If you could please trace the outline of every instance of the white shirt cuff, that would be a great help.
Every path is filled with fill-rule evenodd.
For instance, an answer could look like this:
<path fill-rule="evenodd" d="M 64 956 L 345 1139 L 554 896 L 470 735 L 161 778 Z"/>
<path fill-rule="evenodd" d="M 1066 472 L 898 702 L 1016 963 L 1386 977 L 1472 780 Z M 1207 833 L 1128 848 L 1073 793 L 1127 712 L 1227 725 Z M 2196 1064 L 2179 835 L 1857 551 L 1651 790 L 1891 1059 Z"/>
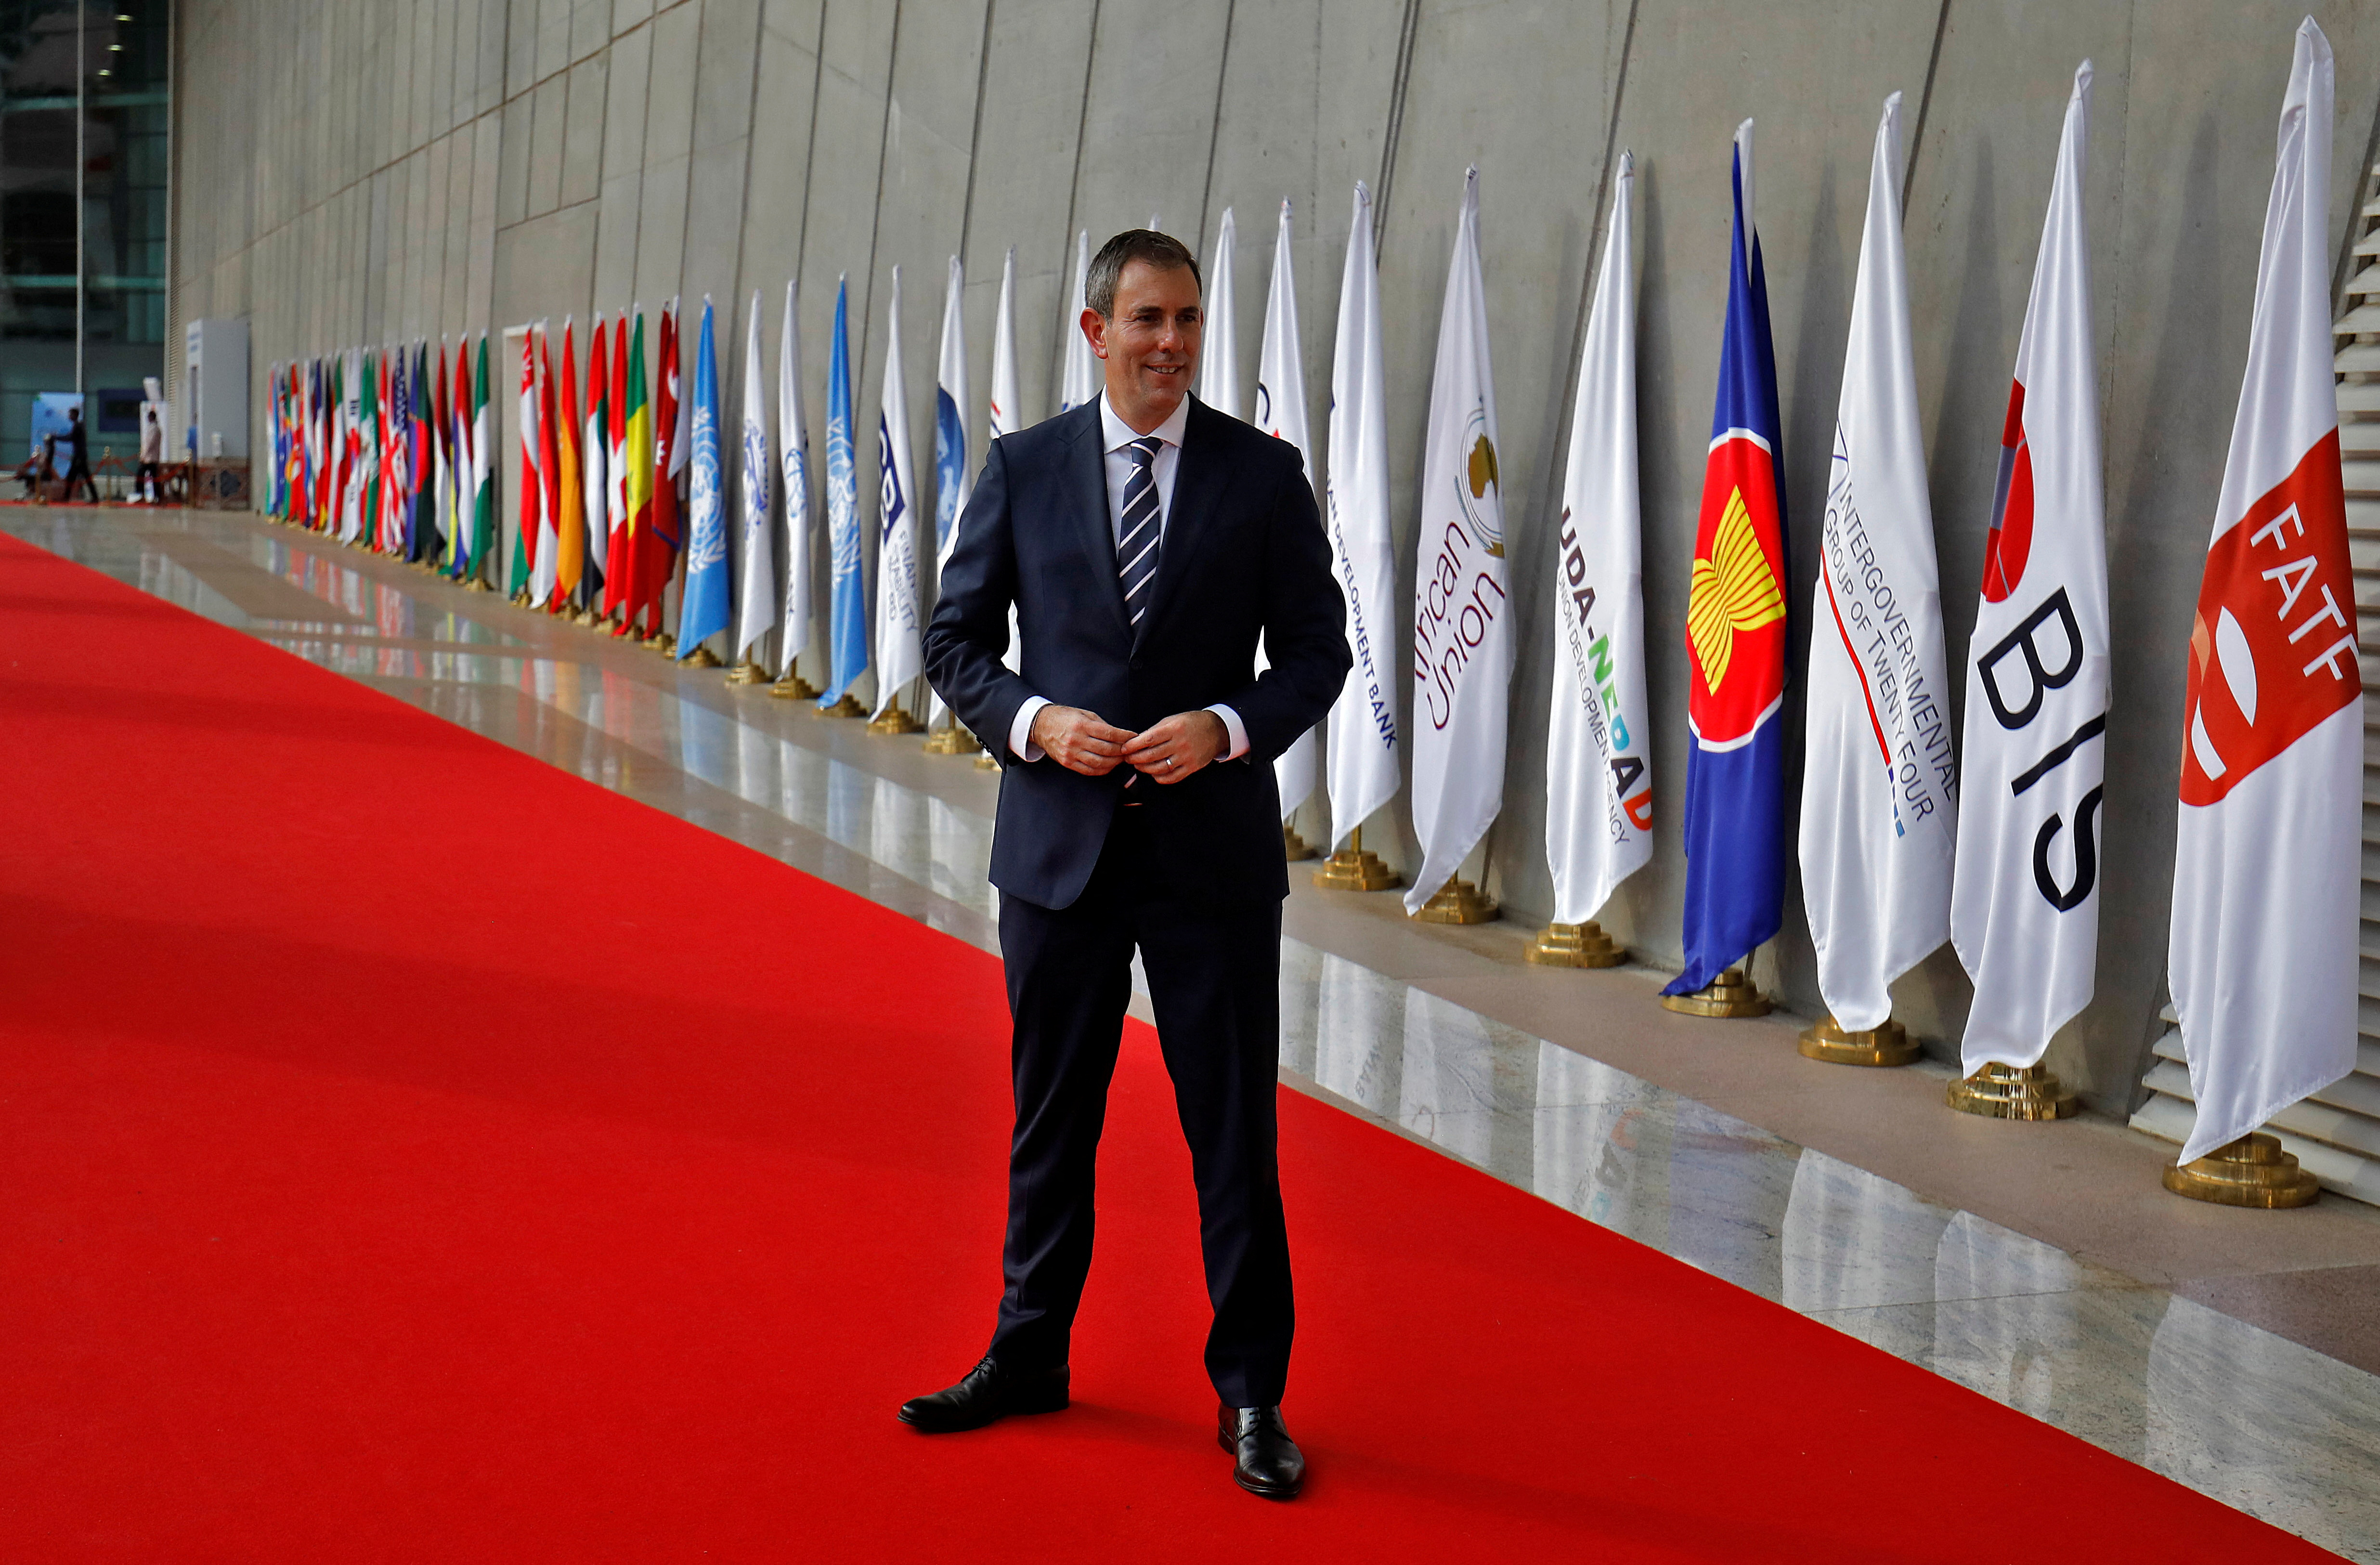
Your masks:
<path fill-rule="evenodd" d="M 1028 762 L 1038 762 L 1047 753 L 1030 738 L 1033 722 L 1039 710 L 1050 704 L 1048 698 L 1036 696 L 1027 698 L 1020 707 L 1012 724 L 1008 741 L 1012 752 Z"/>
<path fill-rule="evenodd" d="M 1250 745 L 1243 722 L 1234 710 L 1223 704 L 1215 704 L 1204 709 L 1218 715 L 1225 724 L 1230 741 L 1230 746 L 1226 753 L 1219 758 L 1222 760 L 1239 759 L 1249 752 Z"/>

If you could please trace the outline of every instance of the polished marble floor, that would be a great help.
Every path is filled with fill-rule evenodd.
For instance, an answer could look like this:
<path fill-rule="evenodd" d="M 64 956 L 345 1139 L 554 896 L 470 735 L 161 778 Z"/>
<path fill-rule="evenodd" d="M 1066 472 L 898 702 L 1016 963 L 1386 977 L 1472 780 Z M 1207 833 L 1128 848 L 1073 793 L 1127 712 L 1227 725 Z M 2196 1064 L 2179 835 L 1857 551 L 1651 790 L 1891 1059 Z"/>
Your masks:
<path fill-rule="evenodd" d="M 2010 1163 L 2009 1140 L 1957 1141 L 2010 1128 L 1917 1122 L 1934 1161 L 1860 1125 L 1941 1089 L 1921 1072 L 1786 1076 L 1767 1054 L 1746 1060 L 1649 1006 L 1651 974 L 1554 975 L 1521 966 L 1514 931 L 1424 931 L 1367 907 L 1302 892 L 1292 899 L 1283 964 L 1283 1081 L 1611 1229 L 2356 1559 L 2380 1561 L 2380 1364 L 2352 1327 L 2374 1316 L 2380 1225 L 2347 1202 L 2288 1231 L 2149 1202 L 2095 1219 L 2093 1203 L 2027 1203 L 2007 1166 L 1954 1201 L 1961 1155 Z M 825 879 L 987 950 L 996 949 L 993 894 L 986 880 L 996 777 L 786 702 L 394 564 L 242 516 L 0 508 L 0 528 Z M 2105 1125 L 2058 1130 L 2068 1178 L 2155 1159 Z M 2338 1297 L 2324 1309 L 2304 1288 L 2275 1297 L 2273 1278 L 2328 1276 Z M 2183 1267 L 2177 1252 L 2209 1252 L 2220 1265 Z"/>

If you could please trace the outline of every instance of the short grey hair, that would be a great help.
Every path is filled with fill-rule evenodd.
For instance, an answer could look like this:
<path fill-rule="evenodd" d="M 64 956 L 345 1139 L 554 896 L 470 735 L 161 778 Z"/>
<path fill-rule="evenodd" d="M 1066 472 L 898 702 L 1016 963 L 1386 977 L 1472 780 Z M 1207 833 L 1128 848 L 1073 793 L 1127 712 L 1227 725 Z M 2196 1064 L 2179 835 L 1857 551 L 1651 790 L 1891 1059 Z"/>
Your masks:
<path fill-rule="evenodd" d="M 1162 271 L 1187 267 L 1203 293 L 1203 277 L 1193 251 L 1172 237 L 1150 229 L 1132 229 L 1117 234 L 1102 246 L 1088 266 L 1086 287 L 1086 304 L 1104 320 L 1112 320 L 1116 286 L 1126 264 L 1138 260 Z"/>

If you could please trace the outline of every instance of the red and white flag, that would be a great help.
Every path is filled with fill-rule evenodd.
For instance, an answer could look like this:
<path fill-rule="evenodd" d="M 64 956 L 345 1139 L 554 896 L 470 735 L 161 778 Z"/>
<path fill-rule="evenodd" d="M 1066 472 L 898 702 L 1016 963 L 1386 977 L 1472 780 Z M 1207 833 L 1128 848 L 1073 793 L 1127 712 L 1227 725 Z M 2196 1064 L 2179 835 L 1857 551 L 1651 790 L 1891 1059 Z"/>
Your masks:
<path fill-rule="evenodd" d="M 2085 60 L 2074 75 L 2002 434 L 1999 469 L 1977 615 L 1967 655 L 1962 796 L 1951 913 L 1951 938 L 1975 989 L 1961 1052 L 1967 1074 L 1993 1062 L 2021 1068 L 2039 1063 L 2053 1035 L 2089 1002 L 2095 990 L 2099 904 L 2096 896 L 2108 689 L 2108 620 L 2099 405 L 2083 188 L 2093 67 Z"/>
<path fill-rule="evenodd" d="M 2168 968 L 2198 1112 L 2182 1162 L 2248 1134 L 2278 1110 L 2350 1073 L 2356 1058 L 2363 708 L 2345 515 L 2332 350 L 2327 204 L 2334 99 L 2333 53 L 2311 18 L 2299 26 L 2260 257 L 2246 370 L 2191 638 Z"/>

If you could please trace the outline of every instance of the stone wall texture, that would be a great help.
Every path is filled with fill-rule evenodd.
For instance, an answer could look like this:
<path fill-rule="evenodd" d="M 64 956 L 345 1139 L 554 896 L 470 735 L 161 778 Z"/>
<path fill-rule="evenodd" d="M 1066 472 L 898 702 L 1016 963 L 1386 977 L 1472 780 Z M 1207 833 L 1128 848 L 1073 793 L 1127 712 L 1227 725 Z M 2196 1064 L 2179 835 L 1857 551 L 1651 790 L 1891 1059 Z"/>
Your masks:
<path fill-rule="evenodd" d="M 820 422 L 836 277 L 848 275 L 861 427 L 873 431 L 892 268 L 904 269 L 904 357 L 920 475 L 930 474 L 934 346 L 947 257 L 965 260 L 974 388 L 985 391 L 1002 257 L 1015 249 L 1025 416 L 1052 409 L 1074 238 L 1159 220 L 1208 256 L 1224 209 L 1236 209 L 1240 353 L 1251 381 L 1280 200 L 1295 203 L 1297 290 L 1317 443 L 1325 429 L 1339 278 L 1356 179 L 1378 192 L 1392 461 L 1406 588 L 1431 358 L 1464 168 L 1476 162 L 1520 646 L 1504 810 L 1490 840 L 1489 884 L 1517 919 L 1545 916 L 1543 717 L 1554 652 L 1548 578 L 1576 359 L 1617 153 L 1635 155 L 1647 649 L 1661 834 L 1654 864 L 1621 889 L 1605 924 L 1653 963 L 1680 960 L 1687 585 L 1723 305 L 1730 139 L 1740 118 L 1757 118 L 1758 191 L 1783 394 L 1799 667 L 1873 134 L 1885 95 L 1903 91 L 1909 272 L 1954 686 L 1973 614 L 2005 399 L 2073 67 L 2096 64 L 2088 192 L 2104 406 L 2114 644 L 2098 1000 L 2054 1045 L 2049 1062 L 2105 1111 L 2131 1108 L 2161 1003 L 2187 629 L 2245 352 L 2260 225 L 2299 3 L 2232 0 L 190 0 L 179 27 L 173 315 L 249 317 L 255 363 L 575 315 L 665 300 L 714 298 L 728 401 L 741 383 L 744 309 L 759 289 L 771 386 L 783 287 L 798 276 L 808 407 Z M 2332 221 L 2341 260 L 2380 110 L 2380 6 L 2319 0 L 2338 64 Z M 1898 1014 L 1939 1054 L 1954 1049 L 1971 990 L 1947 946 L 1900 982 Z M 1821 1009 L 1795 887 L 1783 934 L 1755 968 L 1800 1010 Z M 1405 866 L 1419 853 L 1385 818 L 1366 841 Z"/>

